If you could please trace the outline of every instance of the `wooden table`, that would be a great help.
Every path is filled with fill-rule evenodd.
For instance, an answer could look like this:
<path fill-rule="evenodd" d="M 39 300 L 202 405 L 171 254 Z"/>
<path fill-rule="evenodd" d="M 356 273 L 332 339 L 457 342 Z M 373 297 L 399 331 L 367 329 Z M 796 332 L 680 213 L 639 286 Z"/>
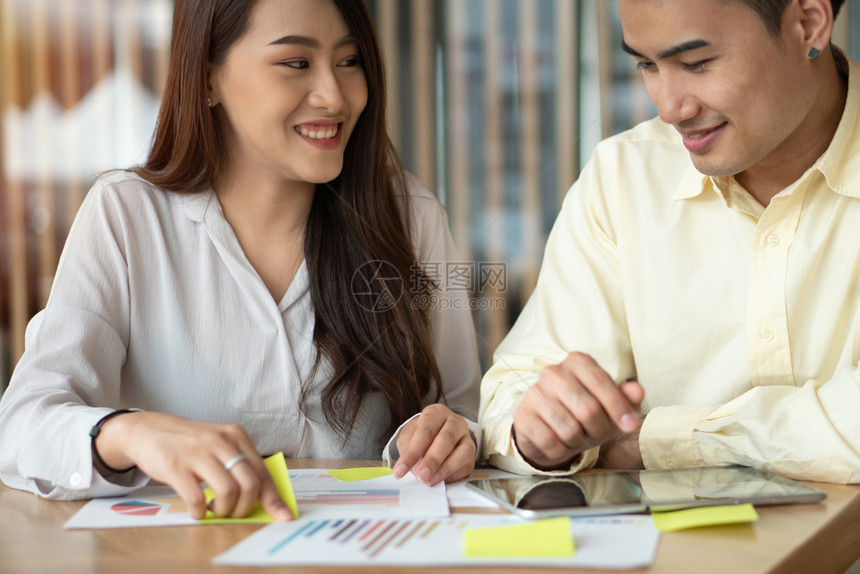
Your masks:
<path fill-rule="evenodd" d="M 48 501 L 0 485 L 0 573 L 111 573 L 134 574 L 211 573 L 232 574 L 241 572 L 264 574 L 275 571 L 301 573 L 378 572 L 381 567 L 290 567 L 274 568 L 213 566 L 212 559 L 258 529 L 261 525 L 220 525 L 104 530 L 64 530 L 61 525 L 85 503 Z M 714 527 L 662 534 L 655 563 L 647 572 L 666 573 L 723 573 L 748 574 L 758 572 L 841 573 L 860 557 L 860 486 L 823 485 L 815 483 L 829 494 L 823 503 L 759 508 L 760 520 L 754 524 Z M 533 569 L 488 567 L 458 568 L 385 568 L 387 572 L 497 574 L 529 571 Z M 337 468 L 373 464 L 361 461 L 290 459 L 290 468 Z"/>

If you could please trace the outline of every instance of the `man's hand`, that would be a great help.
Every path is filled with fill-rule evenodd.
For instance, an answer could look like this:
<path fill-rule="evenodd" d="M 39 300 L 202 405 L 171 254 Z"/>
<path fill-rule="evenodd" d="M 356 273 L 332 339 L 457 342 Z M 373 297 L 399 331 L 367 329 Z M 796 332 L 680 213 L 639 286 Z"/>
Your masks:
<path fill-rule="evenodd" d="M 599 468 L 629 470 L 643 470 L 644 466 L 639 447 L 639 435 L 644 418 L 641 418 L 637 429 L 631 433 L 620 433 L 601 445 L 599 458 L 595 467 Z"/>
<path fill-rule="evenodd" d="M 447 406 L 438 403 L 426 407 L 418 417 L 409 422 L 401 432 L 396 444 L 400 455 L 394 466 L 394 475 L 400 479 L 411 470 L 416 477 L 423 482 L 432 486 L 442 481 L 451 482 L 465 478 L 473 472 L 476 446 L 472 440 L 466 420 L 450 410 Z"/>
<path fill-rule="evenodd" d="M 620 432 L 627 433 L 635 432 L 640 426 L 635 410 L 644 399 L 644 390 L 635 380 L 618 386 L 591 356 L 574 351 L 562 363 L 546 367 L 535 384 L 527 393 L 514 413 L 513 432 L 516 445 L 527 462 L 540 469 L 549 470 L 567 467 L 575 456 L 588 449 L 600 445 Z"/>

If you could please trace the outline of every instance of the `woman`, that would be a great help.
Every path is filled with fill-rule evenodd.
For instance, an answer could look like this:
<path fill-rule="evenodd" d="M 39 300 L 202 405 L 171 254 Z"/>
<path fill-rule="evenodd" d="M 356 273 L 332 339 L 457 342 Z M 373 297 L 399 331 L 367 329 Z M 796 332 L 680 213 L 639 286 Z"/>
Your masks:
<path fill-rule="evenodd" d="M 348 0 L 176 0 L 169 77 L 150 156 L 142 167 L 101 177 L 88 195 L 70 232 L 47 307 L 29 324 L 26 351 L 0 404 L 0 477 L 10 486 L 60 500 L 123 494 L 153 478 L 174 486 L 196 518 L 206 512 L 201 481 L 214 489 L 216 516 L 247 516 L 257 499 L 276 519 L 290 517 L 258 455 L 282 451 L 291 456 L 376 458 L 386 440 L 411 416 L 396 435 L 395 476 L 411 471 L 427 484 L 466 477 L 474 466 L 476 447 L 467 422 L 438 400 L 474 418 L 479 373 L 473 329 L 465 300 L 448 301 L 461 311 L 426 308 L 427 297 L 451 297 L 421 271 L 421 262 L 443 263 L 456 256 L 443 211 L 430 193 L 403 173 L 385 132 L 385 80 L 374 30 L 362 1 Z"/>

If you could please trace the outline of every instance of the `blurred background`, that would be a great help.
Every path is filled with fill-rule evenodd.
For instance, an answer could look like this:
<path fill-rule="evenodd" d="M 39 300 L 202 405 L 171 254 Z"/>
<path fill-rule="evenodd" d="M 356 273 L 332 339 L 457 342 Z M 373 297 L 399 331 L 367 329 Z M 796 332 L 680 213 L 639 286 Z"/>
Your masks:
<path fill-rule="evenodd" d="M 451 228 L 462 253 L 458 287 L 470 290 L 484 368 L 535 286 L 545 241 L 564 194 L 599 140 L 655 115 L 631 58 L 620 50 L 621 34 L 614 0 L 367 0 L 383 40 L 391 88 L 392 135 L 408 169 L 425 181 L 448 210 Z M 68 229 L 93 177 L 101 171 L 140 163 L 146 156 L 166 75 L 172 11 L 172 0 L 0 0 L 0 393 L 23 350 L 26 322 L 45 304 Z M 833 42 L 860 60 L 860 0 L 849 0 L 838 20 Z"/>

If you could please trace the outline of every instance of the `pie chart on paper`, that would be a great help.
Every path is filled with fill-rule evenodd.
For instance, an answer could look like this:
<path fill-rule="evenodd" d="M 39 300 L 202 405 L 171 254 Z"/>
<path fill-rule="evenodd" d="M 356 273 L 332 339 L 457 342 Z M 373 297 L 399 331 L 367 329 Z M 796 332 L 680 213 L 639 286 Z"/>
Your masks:
<path fill-rule="evenodd" d="M 112 505 L 110 509 L 119 514 L 137 516 L 155 516 L 161 509 L 163 505 L 142 501 L 133 500 L 129 501 L 125 501 Z"/>

